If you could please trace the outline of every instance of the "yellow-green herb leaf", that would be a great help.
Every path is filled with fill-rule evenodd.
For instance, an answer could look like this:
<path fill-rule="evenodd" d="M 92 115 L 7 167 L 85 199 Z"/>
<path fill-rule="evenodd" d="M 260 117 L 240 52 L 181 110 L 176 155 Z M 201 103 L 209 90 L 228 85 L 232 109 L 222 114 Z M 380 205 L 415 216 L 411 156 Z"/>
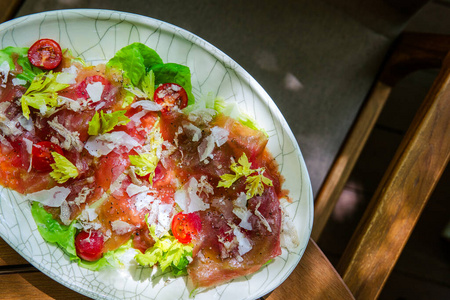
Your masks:
<path fill-rule="evenodd" d="M 223 187 L 228 188 L 241 177 L 246 177 L 246 190 L 247 200 L 257 195 L 261 195 L 264 191 L 264 184 L 268 186 L 272 186 L 272 181 L 268 178 L 263 175 L 265 168 L 252 169 L 251 164 L 248 159 L 244 152 L 241 157 L 238 159 L 238 163 L 234 163 L 230 166 L 230 170 L 234 172 L 234 174 L 225 174 L 219 177 L 222 179 L 218 182 L 218 187 Z M 249 175 L 256 173 L 258 175 Z"/>
<path fill-rule="evenodd" d="M 105 113 L 101 110 L 100 115 L 97 111 L 89 123 L 89 127 L 88 132 L 91 135 L 96 135 L 106 133 L 114 129 L 115 126 L 121 125 L 125 125 L 131 120 L 125 116 L 126 110 L 122 110 L 109 113 Z"/>
<path fill-rule="evenodd" d="M 25 93 L 21 98 L 22 111 L 25 118 L 29 119 L 30 110 L 29 107 L 32 107 L 39 110 L 41 114 L 47 113 L 49 109 L 53 108 L 58 106 L 57 96 L 58 97 L 57 91 L 58 92 L 70 86 L 69 84 L 61 84 L 56 81 L 57 74 L 50 71 L 48 74 L 42 73 L 36 76 Z"/>
<path fill-rule="evenodd" d="M 50 165 L 51 166 L 53 170 L 50 174 L 50 175 L 53 179 L 59 183 L 63 183 L 67 181 L 68 179 L 72 178 L 76 178 L 78 175 L 78 171 L 76 167 L 66 158 L 62 155 L 56 152 L 51 153 L 55 161 L 55 163 Z"/>

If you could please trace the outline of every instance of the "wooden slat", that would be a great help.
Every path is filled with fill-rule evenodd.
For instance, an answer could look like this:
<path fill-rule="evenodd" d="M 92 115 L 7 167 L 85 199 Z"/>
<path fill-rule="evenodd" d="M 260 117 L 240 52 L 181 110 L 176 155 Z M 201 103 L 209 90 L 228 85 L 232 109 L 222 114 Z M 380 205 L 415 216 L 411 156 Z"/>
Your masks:
<path fill-rule="evenodd" d="M 89 299 L 63 286 L 40 272 L 33 272 L 35 273 L 3 275 L 0 276 L 0 299 L 26 299 L 30 300 L 39 299 Z"/>
<path fill-rule="evenodd" d="M 314 225 L 312 232 L 312 238 L 317 242 L 339 198 L 355 164 L 387 100 L 393 86 L 401 79 L 410 73 L 420 69 L 433 68 L 439 68 L 445 56 L 450 49 L 450 36 L 444 35 L 421 33 L 405 33 L 399 38 L 382 71 L 379 79 L 362 108 L 348 136 L 325 180 L 315 200 Z"/>
<path fill-rule="evenodd" d="M 428 199 L 446 166 L 450 158 L 450 54 L 444 62 L 443 67 L 420 109 L 416 115 L 389 168 L 341 259 L 338 269 L 344 280 L 357 299 L 375 299 L 379 294 L 385 282 L 393 268 L 417 221 Z"/>
<path fill-rule="evenodd" d="M 344 283 L 339 275 L 314 241 L 311 239 L 299 264 L 294 270 L 292 274 L 276 289 L 265 299 L 270 300 L 303 299 L 319 300 L 326 299 L 354 299 L 348 288 Z"/>
<path fill-rule="evenodd" d="M 362 109 L 349 134 L 333 165 L 326 178 L 315 200 L 314 215 L 314 224 L 311 236 L 314 240 L 318 240 L 331 214 L 354 167 L 373 128 L 387 100 L 392 88 L 382 82 L 378 82 L 375 86 L 371 94 Z"/>
<path fill-rule="evenodd" d="M 22 4 L 23 0 L 0 0 L 0 23 L 2 23 L 9 20 L 13 18 L 21 4 Z"/>
<path fill-rule="evenodd" d="M 0 266 L 9 265 L 17 265 L 28 264 L 28 262 L 14 250 L 2 239 L 0 237 Z"/>

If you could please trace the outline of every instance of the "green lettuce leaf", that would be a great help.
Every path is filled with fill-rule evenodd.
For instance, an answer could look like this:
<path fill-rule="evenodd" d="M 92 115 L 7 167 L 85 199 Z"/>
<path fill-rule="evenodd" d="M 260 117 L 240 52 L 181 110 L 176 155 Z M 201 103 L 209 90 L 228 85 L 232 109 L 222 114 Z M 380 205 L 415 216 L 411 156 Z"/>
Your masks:
<path fill-rule="evenodd" d="M 24 80 L 30 83 L 33 81 L 34 77 L 43 72 L 42 70 L 32 65 L 28 59 L 27 54 L 29 48 L 15 47 L 6 47 L 0 51 L 0 65 L 5 61 L 7 61 L 9 65 L 11 70 L 15 70 L 15 65 L 12 56 L 13 53 L 16 53 L 18 55 L 17 60 L 17 64 L 22 67 L 22 73 L 17 75 L 17 78 Z"/>
<path fill-rule="evenodd" d="M 79 259 L 76 254 L 75 244 L 74 242 L 76 233 L 75 222 L 72 222 L 69 226 L 61 225 L 58 221 L 54 220 L 51 214 L 46 211 L 42 205 L 38 202 L 33 202 L 31 210 L 32 215 L 37 225 L 38 230 L 45 241 L 56 244 L 61 247 L 64 252 L 69 256 L 70 260 L 75 260 Z"/>
<path fill-rule="evenodd" d="M 138 86 L 141 80 L 146 74 L 147 71 L 154 65 L 163 63 L 162 59 L 159 56 L 154 50 L 141 43 L 133 43 L 117 51 L 114 57 L 107 62 L 106 67 L 109 69 L 115 69 L 122 70 L 124 78 L 128 80 L 134 86 Z"/>

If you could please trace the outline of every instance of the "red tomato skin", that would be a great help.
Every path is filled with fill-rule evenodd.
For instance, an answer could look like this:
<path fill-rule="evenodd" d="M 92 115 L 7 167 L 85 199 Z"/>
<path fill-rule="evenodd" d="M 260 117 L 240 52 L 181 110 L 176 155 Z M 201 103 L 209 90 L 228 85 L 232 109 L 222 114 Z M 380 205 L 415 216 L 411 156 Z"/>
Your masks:
<path fill-rule="evenodd" d="M 56 152 L 63 155 L 63 151 L 61 147 L 49 141 L 43 141 L 33 145 L 32 150 L 32 166 L 34 170 L 42 172 L 47 172 L 52 170 L 51 164 L 55 163 L 54 159 L 51 152 Z"/>
<path fill-rule="evenodd" d="M 186 244 L 190 243 L 192 241 L 192 237 L 198 233 L 201 229 L 201 221 L 199 216 L 195 213 L 191 213 L 185 214 L 181 212 L 174 216 L 172 223 L 172 232 L 175 238 L 180 242 Z"/>
<path fill-rule="evenodd" d="M 159 104 L 163 106 L 162 113 L 165 114 L 171 111 L 175 107 L 182 109 L 186 107 L 188 103 L 188 97 L 185 89 L 181 86 L 175 83 L 165 83 L 160 86 L 155 90 L 154 95 L 154 101 Z"/>
<path fill-rule="evenodd" d="M 51 39 L 40 39 L 33 44 L 29 49 L 28 54 L 28 58 L 32 65 L 45 70 L 50 70 L 58 67 L 62 60 L 62 53 L 60 45 L 55 41 Z"/>
<path fill-rule="evenodd" d="M 103 234 L 96 230 L 92 230 L 91 232 L 82 231 L 76 236 L 75 241 L 76 252 L 79 257 L 87 261 L 95 261 L 99 259 L 103 256 L 103 252 L 104 240 Z"/>

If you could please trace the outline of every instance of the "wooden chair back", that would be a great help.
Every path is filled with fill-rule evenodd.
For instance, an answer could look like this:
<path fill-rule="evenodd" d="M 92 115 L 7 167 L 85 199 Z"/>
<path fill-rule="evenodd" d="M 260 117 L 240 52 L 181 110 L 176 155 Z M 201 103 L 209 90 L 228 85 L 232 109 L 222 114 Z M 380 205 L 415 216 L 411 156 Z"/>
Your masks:
<path fill-rule="evenodd" d="M 450 36 L 408 33 L 401 36 L 394 47 L 381 72 L 379 77 L 352 128 L 322 187 L 315 200 L 315 212 L 312 239 L 299 265 L 288 280 L 271 294 L 267 299 L 291 299 L 295 294 L 297 299 L 373 299 L 377 298 L 402 251 L 426 203 L 450 159 Z M 318 240 L 358 158 L 395 84 L 406 75 L 416 70 L 439 67 L 441 70 L 418 111 L 399 147 L 337 266 L 338 273 L 333 272 L 333 268 L 313 240 Z"/>

